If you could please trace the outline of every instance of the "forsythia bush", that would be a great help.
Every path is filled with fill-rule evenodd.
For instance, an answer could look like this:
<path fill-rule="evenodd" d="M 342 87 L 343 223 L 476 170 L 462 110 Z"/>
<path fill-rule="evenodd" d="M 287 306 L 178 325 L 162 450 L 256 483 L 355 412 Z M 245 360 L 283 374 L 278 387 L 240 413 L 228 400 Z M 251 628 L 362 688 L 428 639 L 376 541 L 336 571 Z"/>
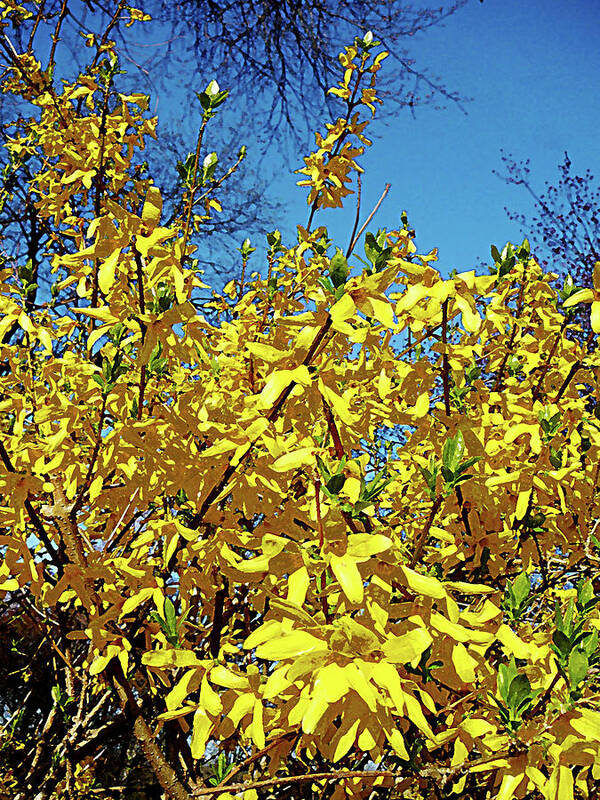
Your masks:
<path fill-rule="evenodd" d="M 193 256 L 205 215 L 219 214 L 217 157 L 203 153 L 205 129 L 226 96 L 214 81 L 200 94 L 198 150 L 181 165 L 182 197 L 168 218 L 158 188 L 140 171 L 140 150 L 156 130 L 144 96 L 118 94 L 116 45 L 107 37 L 90 48 L 94 59 L 76 82 L 59 82 L 31 51 L 10 51 L 1 87 L 32 105 L 8 131 L 9 173 L 26 175 L 44 237 L 42 260 L 54 272 L 51 295 L 41 296 L 32 264 L 19 250 L 1 264 L 0 593 L 5 610 L 51 654 L 46 712 L 16 744 L 15 719 L 5 723 L 0 753 L 6 797 L 83 798 L 103 796 L 103 757 L 117 732 L 137 742 L 153 780 L 169 798 L 370 797 L 566 800 L 597 797 L 600 789 L 600 699 L 597 592 L 600 447 L 599 357 L 594 334 L 583 346 L 570 335 L 569 308 L 591 300 L 593 331 L 600 333 L 600 264 L 595 268 L 595 293 L 566 283 L 559 291 L 523 246 L 493 250 L 492 274 L 458 273 L 445 280 L 433 266 L 437 253 L 417 256 L 406 218 L 402 229 L 366 234 L 358 259 L 356 227 L 345 253 L 311 222 L 320 208 L 340 206 L 367 140 L 364 131 L 377 100 L 374 79 L 384 57 L 369 34 L 339 55 L 344 77 L 335 89 L 344 114 L 320 135 L 301 172 L 311 218 L 291 247 L 269 233 L 266 277 L 244 276 L 251 243 L 241 246 L 243 276 L 200 303 L 204 285 Z M 3 30 L 34 24 L 38 5 L 2 1 Z M 27 678 L 36 683 L 35 659 Z"/>

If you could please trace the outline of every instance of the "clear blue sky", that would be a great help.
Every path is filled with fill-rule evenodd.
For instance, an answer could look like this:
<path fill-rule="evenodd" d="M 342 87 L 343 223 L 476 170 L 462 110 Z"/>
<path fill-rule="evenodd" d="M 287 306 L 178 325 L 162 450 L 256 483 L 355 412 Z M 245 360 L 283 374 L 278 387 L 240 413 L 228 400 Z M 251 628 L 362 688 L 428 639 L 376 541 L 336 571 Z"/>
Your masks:
<path fill-rule="evenodd" d="M 372 124 L 377 139 L 361 162 L 365 168 L 363 184 L 363 218 L 375 203 L 387 181 L 393 185 L 371 228 L 397 225 L 401 209 L 406 208 L 421 250 L 439 247 L 441 271 L 468 269 L 489 257 L 489 244 L 520 240 L 520 228 L 507 219 L 504 206 L 526 212 L 532 207 L 525 190 L 504 184 L 491 170 L 501 168 L 501 147 L 519 159 L 531 158 L 531 181 L 541 190 L 546 180 L 556 180 L 565 149 L 569 151 L 575 171 L 583 172 L 589 167 L 600 180 L 600 0 L 485 0 L 483 4 L 474 0 L 439 27 L 414 40 L 414 51 L 420 66 L 429 66 L 448 86 L 473 100 L 465 104 L 466 114 L 451 104 L 445 109 L 419 108 L 414 119 L 406 112 L 392 122 Z M 295 188 L 296 175 L 282 173 L 271 187 L 273 197 L 285 202 L 285 215 L 275 226 L 291 233 L 297 221 L 305 222 L 307 214 L 303 191 Z M 345 247 L 354 212 L 351 197 L 346 210 L 323 217 L 335 242 Z M 384 65 L 393 69 L 391 58 Z"/>

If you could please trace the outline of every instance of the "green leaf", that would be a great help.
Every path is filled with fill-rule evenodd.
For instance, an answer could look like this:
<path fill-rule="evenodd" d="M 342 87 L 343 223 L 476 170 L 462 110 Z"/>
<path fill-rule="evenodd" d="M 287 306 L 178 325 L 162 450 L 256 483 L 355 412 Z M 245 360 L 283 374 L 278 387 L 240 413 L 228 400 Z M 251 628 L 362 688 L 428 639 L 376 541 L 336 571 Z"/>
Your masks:
<path fill-rule="evenodd" d="M 378 245 L 373 234 L 369 232 L 370 233 L 366 233 L 364 245 L 365 254 L 374 267 L 381 249 Z"/>
<path fill-rule="evenodd" d="M 511 682 L 508 691 L 508 704 L 513 713 L 514 718 L 518 715 L 523 705 L 526 705 L 532 698 L 531 686 L 529 680 L 525 674 L 518 674 Z"/>
<path fill-rule="evenodd" d="M 518 606 L 522 605 L 524 601 L 529 595 L 531 587 L 529 577 L 524 571 L 515 579 L 512 585 L 512 590 L 514 594 L 515 600 Z"/>
<path fill-rule="evenodd" d="M 457 470 L 465 450 L 465 444 L 462 432 L 459 430 L 454 437 L 448 438 L 443 446 L 442 455 L 442 462 L 444 467 L 450 472 L 454 474 Z"/>
<path fill-rule="evenodd" d="M 333 495 L 337 495 L 342 488 L 345 482 L 345 476 L 342 474 L 336 474 L 331 477 L 328 481 L 326 485 L 327 490 Z"/>
<path fill-rule="evenodd" d="M 590 660 L 595 656 L 598 645 L 599 635 L 596 629 L 585 636 L 580 645 Z"/>
<path fill-rule="evenodd" d="M 577 585 L 577 606 L 579 611 L 583 613 L 594 607 L 598 601 L 594 594 L 593 586 L 591 581 L 581 579 Z"/>
<path fill-rule="evenodd" d="M 167 627 L 170 632 L 176 632 L 176 623 L 177 617 L 175 608 L 173 603 L 170 598 L 166 597 L 164 604 L 164 608 L 165 620 Z"/>
<path fill-rule="evenodd" d="M 574 649 L 570 654 L 568 662 L 568 669 L 571 685 L 574 689 L 586 676 L 589 668 L 589 663 L 587 655 L 582 651 L 578 649 Z"/>
<path fill-rule="evenodd" d="M 511 682 L 517 675 L 518 670 L 513 656 L 508 664 L 500 664 L 498 669 L 497 682 L 498 691 L 508 706 L 508 695 Z"/>
<path fill-rule="evenodd" d="M 571 643 L 569 638 L 560 630 L 556 630 L 552 635 L 552 640 L 561 658 L 565 662 L 571 650 Z"/>
<path fill-rule="evenodd" d="M 346 257 L 343 254 L 340 248 L 336 248 L 336 254 L 330 259 L 329 273 L 332 283 L 335 288 L 342 286 L 346 283 L 349 273 L 349 269 Z"/>

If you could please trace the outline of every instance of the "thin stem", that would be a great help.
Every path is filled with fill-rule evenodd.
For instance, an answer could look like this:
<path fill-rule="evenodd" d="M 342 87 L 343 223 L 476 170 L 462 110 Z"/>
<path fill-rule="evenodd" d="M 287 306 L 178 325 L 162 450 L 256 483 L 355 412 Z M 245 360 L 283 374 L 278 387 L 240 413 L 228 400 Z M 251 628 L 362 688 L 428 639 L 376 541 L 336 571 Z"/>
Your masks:
<path fill-rule="evenodd" d="M 445 410 L 447 416 L 451 415 L 449 384 L 449 363 L 447 351 L 447 333 L 448 311 L 448 298 L 442 302 L 442 339 L 443 351 L 442 355 L 443 375 L 444 400 Z"/>
<path fill-rule="evenodd" d="M 345 453 L 338 429 L 332 412 L 324 397 L 322 397 L 322 403 L 329 431 L 333 441 L 337 459 L 341 460 Z"/>
<path fill-rule="evenodd" d="M 54 66 L 55 62 L 55 54 L 57 45 L 60 38 L 60 31 L 64 20 L 68 12 L 68 0 L 63 0 L 61 8 L 55 29 L 52 35 L 52 44 L 48 62 L 48 69 Z"/>
<path fill-rule="evenodd" d="M 102 431 L 106 409 L 107 400 L 108 398 L 107 394 L 103 393 L 98 426 L 98 431 L 92 454 L 85 479 L 74 502 L 73 508 L 70 513 L 74 517 L 82 506 L 84 496 L 92 481 L 92 477 L 102 441 Z"/>
<path fill-rule="evenodd" d="M 285 776 L 259 781 L 229 785 L 225 788 L 230 792 L 239 792 L 243 790 L 263 788 L 285 784 L 291 784 L 317 780 L 333 780 L 337 781 L 354 778 L 373 779 L 380 777 L 388 777 L 395 780 L 399 780 L 406 777 L 397 771 L 387 770 L 357 770 L 351 771 L 337 770 L 332 772 L 313 773 L 291 776 Z M 223 792 L 223 787 L 207 788 L 202 787 L 194 791 L 194 797 L 203 797 Z"/>
<path fill-rule="evenodd" d="M 360 173 L 358 173 L 357 178 L 357 195 L 356 212 L 354 224 L 350 237 L 347 251 L 346 256 L 347 258 L 351 251 L 351 247 L 354 240 L 355 236 L 358 226 L 360 217 L 361 203 L 361 197 L 362 185 Z"/>
<path fill-rule="evenodd" d="M 549 368 L 551 360 L 555 353 L 559 342 L 562 338 L 562 335 L 567 324 L 567 320 L 565 318 L 561 325 L 559 333 L 557 333 L 551 349 L 541 370 L 537 385 L 532 394 L 532 402 L 535 403 L 541 396 L 543 389 L 543 382 Z"/>
<path fill-rule="evenodd" d="M 422 556 L 423 549 L 434 520 L 443 502 L 443 498 L 440 494 L 434 501 L 431 511 L 424 528 L 419 536 L 415 545 L 415 549 L 412 557 L 409 563 L 409 567 L 413 568 Z"/>
<path fill-rule="evenodd" d="M 142 256 L 133 242 L 132 249 L 136 266 L 138 290 L 138 301 L 141 315 L 145 314 L 145 310 L 144 287 L 143 283 L 144 267 Z M 138 396 L 137 415 L 137 419 L 141 420 L 147 376 L 147 369 L 145 364 L 142 364 L 140 370 L 140 378 Z M 139 320 L 141 332 L 141 340 L 143 345 L 145 338 L 147 327 L 143 321 Z"/>
<path fill-rule="evenodd" d="M 54 564 L 58 566 L 62 564 L 59 554 L 51 542 L 47 533 L 37 512 L 28 497 L 24 502 L 24 506 L 37 533 L 37 534 L 44 545 Z M 9 454 L 0 440 L 0 457 L 7 471 L 13 474 L 17 472 L 12 463 Z"/>
<path fill-rule="evenodd" d="M 364 231 L 375 215 L 388 193 L 391 187 L 391 183 L 386 183 L 385 188 L 375 206 L 354 238 L 351 242 L 346 255 L 347 259 L 350 256 L 356 244 Z"/>
<path fill-rule="evenodd" d="M 194 204 L 194 199 L 197 188 L 197 184 L 200 154 L 204 133 L 208 120 L 207 116 L 203 116 L 198 135 L 194 163 L 192 184 L 189 191 L 188 204 L 184 229 L 181 260 L 181 267 L 185 263 L 186 251 L 190 230 L 192 213 Z"/>

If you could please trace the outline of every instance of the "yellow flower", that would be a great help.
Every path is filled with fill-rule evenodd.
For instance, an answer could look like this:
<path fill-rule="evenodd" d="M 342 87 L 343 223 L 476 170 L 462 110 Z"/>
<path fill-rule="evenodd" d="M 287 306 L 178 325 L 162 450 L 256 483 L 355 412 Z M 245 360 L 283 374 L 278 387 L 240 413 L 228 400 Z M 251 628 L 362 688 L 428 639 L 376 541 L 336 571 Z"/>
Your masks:
<path fill-rule="evenodd" d="M 593 279 L 593 289 L 587 288 L 580 290 L 567 299 L 563 304 L 563 308 L 569 308 L 582 302 L 587 303 L 591 303 L 591 326 L 594 333 L 600 334 L 600 260 L 594 264 Z"/>

